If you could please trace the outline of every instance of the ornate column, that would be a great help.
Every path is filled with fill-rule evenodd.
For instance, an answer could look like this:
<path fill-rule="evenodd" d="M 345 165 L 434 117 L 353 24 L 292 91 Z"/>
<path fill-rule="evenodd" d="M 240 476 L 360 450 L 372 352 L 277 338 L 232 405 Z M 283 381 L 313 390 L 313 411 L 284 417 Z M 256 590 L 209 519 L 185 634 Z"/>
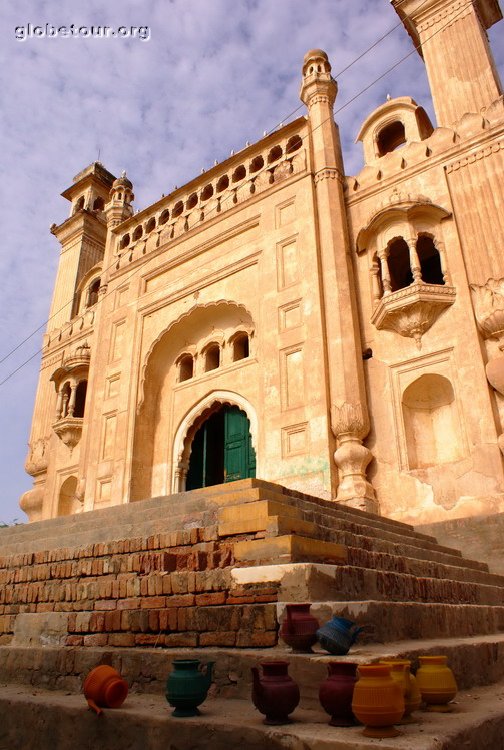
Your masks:
<path fill-rule="evenodd" d="M 61 385 L 57 395 L 56 416 L 56 420 L 57 422 L 60 418 L 61 419 L 63 411 L 63 393 Z"/>
<path fill-rule="evenodd" d="M 390 272 L 388 264 L 388 247 L 378 252 L 379 261 L 380 260 L 382 280 L 384 296 L 391 293 L 391 281 Z"/>
<path fill-rule="evenodd" d="M 408 246 L 409 250 L 410 267 L 413 277 L 413 283 L 422 283 L 421 266 L 420 261 L 416 247 L 417 237 L 411 237 L 405 240 Z"/>
<path fill-rule="evenodd" d="M 380 283 L 380 264 L 376 256 L 372 263 L 371 271 L 372 281 L 372 286 L 373 306 L 376 307 L 379 303 L 382 296 L 382 286 L 384 282 Z"/>
<path fill-rule="evenodd" d="M 333 115 L 333 107 L 337 92 L 337 83 L 330 75 L 331 67 L 327 55 L 321 50 L 313 50 L 304 55 L 303 80 L 300 94 L 302 101 L 308 106 L 313 162 L 316 208 L 318 216 L 318 249 L 320 260 L 323 306 L 326 331 L 331 427 L 338 444 L 334 459 L 339 473 L 339 485 L 336 500 L 367 511 L 378 512 L 378 507 L 373 489 L 366 478 L 366 468 L 372 457 L 371 452 L 361 443 L 369 431 L 361 345 L 344 195 L 344 176 L 340 141 Z"/>
<path fill-rule="evenodd" d="M 68 404 L 68 410 L 67 417 L 73 417 L 74 412 L 75 408 L 76 398 L 77 384 L 72 383 L 71 388 L 70 398 Z"/>

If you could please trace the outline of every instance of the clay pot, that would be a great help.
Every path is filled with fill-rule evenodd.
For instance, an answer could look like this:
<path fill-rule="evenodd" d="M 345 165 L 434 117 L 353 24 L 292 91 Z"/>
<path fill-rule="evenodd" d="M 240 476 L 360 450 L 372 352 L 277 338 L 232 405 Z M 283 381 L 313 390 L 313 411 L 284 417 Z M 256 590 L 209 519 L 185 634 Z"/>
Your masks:
<path fill-rule="evenodd" d="M 405 707 L 403 692 L 399 684 L 391 678 L 388 666 L 383 665 L 365 665 L 358 668 L 359 679 L 355 685 L 352 706 L 353 712 L 358 720 L 366 725 L 363 734 L 368 737 L 385 738 L 398 736 L 400 733 L 393 725 L 402 719 Z"/>
<path fill-rule="evenodd" d="M 391 677 L 399 683 L 403 691 L 405 702 L 405 710 L 403 718 L 400 723 L 412 723 L 411 713 L 419 709 L 422 701 L 420 692 L 415 677 L 410 673 L 411 660 L 389 659 L 391 660 L 380 660 L 380 663 L 389 667 Z"/>
<path fill-rule="evenodd" d="M 251 669 L 253 677 L 252 700 L 257 709 L 265 716 L 264 723 L 270 725 L 278 725 L 285 724 L 290 722 L 289 716 L 299 703 L 300 693 L 297 685 L 288 674 L 288 661 L 274 660 L 261 662 L 262 676 L 259 671 L 255 666 Z"/>
<path fill-rule="evenodd" d="M 447 712 L 453 709 L 447 704 L 455 697 L 457 691 L 457 685 L 453 674 L 451 670 L 447 665 L 447 656 L 439 655 L 434 656 L 423 656 L 419 657 L 420 666 L 416 673 L 416 677 L 419 689 L 423 700 L 427 705 L 427 711 Z"/>
<path fill-rule="evenodd" d="M 302 652 L 312 652 L 311 648 L 317 639 L 317 630 L 319 626 L 319 622 L 310 612 L 311 604 L 307 603 L 299 604 L 286 604 L 286 615 L 284 619 L 280 630 L 280 634 L 285 643 L 291 647 L 293 651 Z"/>
<path fill-rule="evenodd" d="M 356 640 L 359 634 L 363 629 L 351 621 L 341 617 L 333 616 L 330 620 L 323 625 L 317 632 L 317 636 L 321 646 L 330 653 L 336 655 L 345 655 Z"/>
<path fill-rule="evenodd" d="M 175 717 L 188 717 L 201 715 L 197 707 L 206 699 L 208 690 L 210 686 L 214 662 L 208 662 L 205 666 L 197 659 L 174 659 L 173 664 L 173 670 L 168 677 L 166 685 L 166 699 L 175 710 L 171 713 Z"/>
<path fill-rule="evenodd" d="M 322 706 L 327 713 L 331 715 L 330 725 L 341 727 L 351 726 L 355 724 L 352 708 L 352 702 L 355 684 L 357 680 L 357 664 L 350 662 L 335 662 L 328 662 L 328 676 L 321 684 L 319 690 L 319 699 Z"/>
<path fill-rule="evenodd" d="M 83 684 L 83 692 L 91 709 L 95 711 L 98 715 L 102 713 L 101 708 L 116 708 L 120 707 L 126 698 L 128 693 L 128 684 L 120 675 L 118 671 L 109 665 L 101 665 L 92 669 L 87 676 Z"/>

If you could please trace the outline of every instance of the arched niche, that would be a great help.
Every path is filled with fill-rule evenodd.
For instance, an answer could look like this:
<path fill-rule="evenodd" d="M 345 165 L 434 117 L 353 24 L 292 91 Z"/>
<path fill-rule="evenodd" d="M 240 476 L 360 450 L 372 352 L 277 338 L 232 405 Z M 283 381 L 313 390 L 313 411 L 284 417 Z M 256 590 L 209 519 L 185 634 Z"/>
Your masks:
<path fill-rule="evenodd" d="M 463 454 L 463 443 L 453 387 L 449 379 L 439 374 L 431 373 L 422 375 L 407 387 L 402 396 L 402 408 L 409 469 L 420 469 L 460 460 Z"/>
<path fill-rule="evenodd" d="M 173 445 L 173 429 L 172 422 L 174 389 L 180 386 L 180 357 L 185 354 L 200 352 L 200 356 L 194 358 L 193 379 L 204 377 L 220 378 L 221 368 L 206 370 L 205 346 L 217 340 L 221 346 L 239 329 L 254 330 L 254 325 L 251 315 L 243 306 L 231 301 L 221 300 L 207 305 L 198 305 L 175 321 L 159 335 L 152 345 L 144 361 L 135 424 L 132 469 L 131 500 L 138 500 L 157 494 L 170 491 L 174 469 L 172 461 Z M 186 388 L 184 398 L 190 399 L 192 391 Z"/>
<path fill-rule="evenodd" d="M 69 476 L 64 481 L 61 486 L 58 499 L 58 516 L 65 516 L 72 515 L 78 512 L 81 506 L 77 497 L 77 477 L 73 476 Z"/>

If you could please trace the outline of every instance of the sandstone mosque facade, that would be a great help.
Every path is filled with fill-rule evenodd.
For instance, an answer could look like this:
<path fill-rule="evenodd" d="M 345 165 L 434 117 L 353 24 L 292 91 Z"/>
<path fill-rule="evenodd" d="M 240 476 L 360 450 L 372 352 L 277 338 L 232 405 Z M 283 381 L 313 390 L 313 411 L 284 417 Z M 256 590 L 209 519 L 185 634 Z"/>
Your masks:
<path fill-rule="evenodd" d="M 97 162 L 82 171 L 62 195 L 71 202 L 70 217 L 51 230 L 62 247 L 43 353 L 26 468 L 35 481 L 20 503 L 32 521 L 168 495 L 174 504 L 178 492 L 254 476 L 404 521 L 418 523 L 504 511 L 504 100 L 485 30 L 503 18 L 496 0 L 391 0 L 425 62 L 438 124 L 434 128 L 423 108 L 408 96 L 390 99 L 369 115 L 357 136 L 363 147 L 365 166 L 355 177 L 344 174 L 340 138 L 333 116 L 337 88 L 326 53 L 316 49 L 305 55 L 300 92 L 307 114 L 243 150 L 136 214 L 132 184 L 126 176 L 116 178 Z"/>

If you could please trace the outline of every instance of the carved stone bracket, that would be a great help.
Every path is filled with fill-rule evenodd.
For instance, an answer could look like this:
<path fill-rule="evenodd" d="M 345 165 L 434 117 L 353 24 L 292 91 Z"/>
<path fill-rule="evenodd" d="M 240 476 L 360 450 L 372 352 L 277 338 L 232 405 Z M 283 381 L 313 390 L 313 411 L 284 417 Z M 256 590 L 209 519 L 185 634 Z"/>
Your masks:
<path fill-rule="evenodd" d="M 436 285 L 417 282 L 403 289 L 383 295 L 372 315 L 371 321 L 379 330 L 384 329 L 394 331 L 402 336 L 414 338 L 419 349 L 421 348 L 421 339 L 423 335 L 434 323 L 445 309 L 454 303 L 456 294 L 455 288 L 447 285 Z"/>
<path fill-rule="evenodd" d="M 320 170 L 315 174 L 314 179 L 315 185 L 324 180 L 329 179 L 335 179 L 339 181 L 343 185 L 345 182 L 345 178 L 341 174 L 338 169 L 334 168 L 330 168 L 326 167 L 326 168 Z"/>
<path fill-rule="evenodd" d="M 82 418 L 67 417 L 60 420 L 53 425 L 53 429 L 58 436 L 67 447 L 72 451 L 79 441 L 81 437 L 83 420 Z"/>
<path fill-rule="evenodd" d="M 339 471 L 339 483 L 337 497 L 337 501 L 349 506 L 377 514 L 379 510 L 373 487 L 366 478 L 366 469 L 372 458 L 372 452 L 361 443 L 369 431 L 369 420 L 361 403 L 351 403 L 345 402 L 339 405 L 333 405 L 331 411 L 331 425 L 333 433 L 338 442 L 338 447 L 334 455 L 334 459 Z"/>
<path fill-rule="evenodd" d="M 29 445 L 29 451 L 25 463 L 25 469 L 27 473 L 33 476 L 46 472 L 48 467 L 48 456 L 47 454 L 48 438 L 42 438 Z"/>
<path fill-rule="evenodd" d="M 482 333 L 485 338 L 497 338 L 501 341 L 504 337 L 504 279 L 498 279 L 490 278 L 484 285 L 470 284 L 476 320 Z"/>
<path fill-rule="evenodd" d="M 489 278 L 484 285 L 470 284 L 472 294 L 475 317 L 479 328 L 485 339 L 495 338 L 499 340 L 499 348 L 502 352 L 490 358 L 485 368 L 487 379 L 490 384 L 500 395 L 504 397 L 504 279 Z M 498 439 L 499 448 L 504 456 L 504 434 L 501 434 Z"/>

